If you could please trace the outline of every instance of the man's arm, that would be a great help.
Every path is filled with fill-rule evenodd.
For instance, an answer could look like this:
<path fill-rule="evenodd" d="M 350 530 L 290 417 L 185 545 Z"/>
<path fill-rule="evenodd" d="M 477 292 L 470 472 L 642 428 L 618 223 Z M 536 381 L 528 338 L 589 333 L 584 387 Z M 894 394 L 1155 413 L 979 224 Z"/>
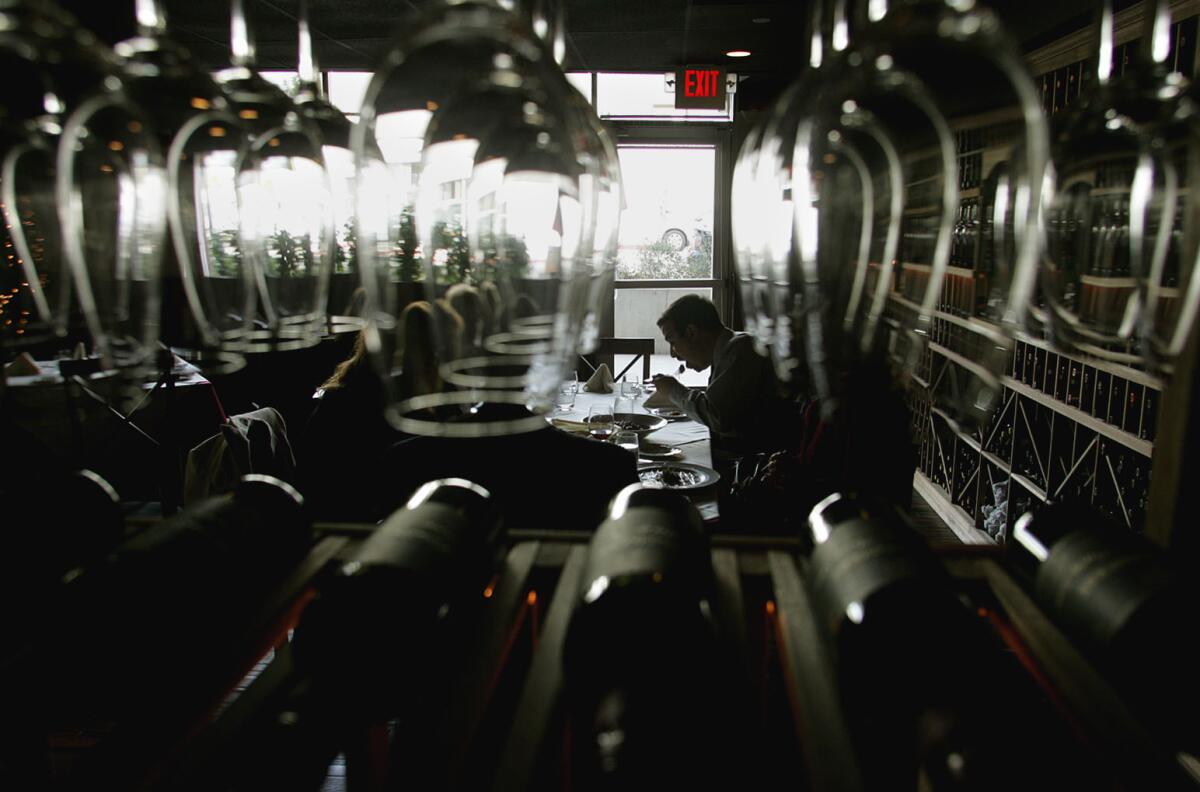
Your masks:
<path fill-rule="evenodd" d="M 752 415 L 756 407 L 754 400 L 760 388 L 761 367 L 766 362 L 748 345 L 734 344 L 728 349 L 719 369 L 714 371 L 706 391 L 688 388 L 672 377 L 656 377 L 655 382 L 676 407 L 707 426 L 716 434 L 731 434 L 743 429 L 746 418 Z"/>

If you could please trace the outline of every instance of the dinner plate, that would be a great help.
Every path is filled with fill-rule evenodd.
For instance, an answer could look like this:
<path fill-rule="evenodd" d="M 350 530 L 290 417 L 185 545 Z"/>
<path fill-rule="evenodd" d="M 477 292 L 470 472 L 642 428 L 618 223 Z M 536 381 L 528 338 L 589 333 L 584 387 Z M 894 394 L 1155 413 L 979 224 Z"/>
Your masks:
<path fill-rule="evenodd" d="M 688 417 L 685 412 L 674 408 L 667 408 L 646 408 L 652 413 L 657 416 L 670 420 L 675 420 L 684 419 Z"/>
<path fill-rule="evenodd" d="M 638 474 L 642 484 L 648 487 L 681 490 L 695 490 L 714 485 L 720 478 L 720 474 L 713 469 L 699 465 L 683 462 L 665 461 L 639 467 Z"/>
<path fill-rule="evenodd" d="M 681 455 L 683 450 L 678 447 L 642 439 L 640 442 L 639 455 L 642 457 L 653 460 L 664 459 L 670 459 Z"/>
<path fill-rule="evenodd" d="M 640 437 L 663 428 L 669 422 L 664 418 L 643 413 L 629 413 L 619 412 L 613 414 L 616 431 L 633 431 Z"/>

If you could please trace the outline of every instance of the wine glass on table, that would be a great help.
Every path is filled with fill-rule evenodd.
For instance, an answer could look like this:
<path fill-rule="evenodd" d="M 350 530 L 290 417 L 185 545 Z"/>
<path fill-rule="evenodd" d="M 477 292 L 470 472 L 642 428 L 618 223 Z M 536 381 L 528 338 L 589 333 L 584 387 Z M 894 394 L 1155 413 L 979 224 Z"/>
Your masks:
<path fill-rule="evenodd" d="M 589 408 L 587 419 L 588 431 L 592 438 L 605 441 L 611 438 L 615 428 L 613 407 L 609 404 L 597 404 Z"/>
<path fill-rule="evenodd" d="M 615 397 L 613 403 L 613 409 L 614 417 L 617 415 L 623 415 L 627 416 L 634 413 L 636 402 L 632 395 L 628 395 L 629 391 L 625 388 L 622 388 L 620 394 Z"/>
<path fill-rule="evenodd" d="M 617 431 L 611 436 L 613 443 L 637 456 L 640 449 L 639 436 L 636 432 L 627 430 Z"/>

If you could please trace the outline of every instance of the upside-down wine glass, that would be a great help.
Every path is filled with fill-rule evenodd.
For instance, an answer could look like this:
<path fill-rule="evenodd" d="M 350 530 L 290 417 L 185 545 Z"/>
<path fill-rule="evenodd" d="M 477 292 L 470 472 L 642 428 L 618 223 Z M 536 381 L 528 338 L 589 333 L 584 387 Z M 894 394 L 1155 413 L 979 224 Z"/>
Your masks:
<path fill-rule="evenodd" d="M 350 145 L 352 123 L 343 112 L 329 102 L 324 89 L 322 77 L 316 58 L 310 26 L 307 0 L 301 0 L 298 18 L 298 65 L 299 87 L 294 100 L 302 116 L 310 122 L 320 138 L 322 153 L 330 181 L 336 242 L 330 288 L 330 300 L 345 300 L 346 309 L 335 315 L 330 305 L 329 332 L 357 332 L 364 324 L 364 317 L 355 313 L 363 275 L 355 248 L 357 242 L 354 224 L 354 163 Z M 341 281 L 349 285 L 345 290 L 334 288 Z"/>
<path fill-rule="evenodd" d="M 244 122 L 229 112 L 228 103 L 210 75 L 197 67 L 189 52 L 168 36 L 166 16 L 158 0 L 135 0 L 138 35 L 114 46 L 122 62 L 122 78 L 130 95 L 151 113 L 159 143 L 167 158 L 168 187 L 166 200 L 170 238 L 163 280 L 163 342 L 211 376 L 231 373 L 246 365 L 243 353 L 254 315 L 255 298 L 252 276 L 242 257 L 234 171 L 249 144 Z"/>
<path fill-rule="evenodd" d="M 431 303 L 492 305 L 483 323 L 459 332 L 454 316 L 441 309 L 436 344 L 442 378 L 455 390 L 420 394 L 391 389 L 389 417 L 401 430 L 428 435 L 481 436 L 533 430 L 546 425 L 538 413 L 548 410 L 579 346 L 591 268 L 586 253 L 600 165 L 579 144 L 581 128 L 552 60 L 522 18 L 490 1 L 439 5 L 432 9 L 395 44 L 369 86 L 354 142 L 358 181 L 359 254 L 369 256 L 376 272 L 368 302 L 375 307 L 367 335 L 380 371 L 391 384 L 393 333 L 404 305 L 423 297 Z"/>
<path fill-rule="evenodd" d="M 960 140 L 971 140 L 972 150 L 962 152 L 961 197 L 972 214 L 983 176 L 1006 160 L 1011 194 L 1008 210 L 1012 217 L 1011 255 L 994 255 L 986 279 L 978 266 L 978 221 L 966 219 L 958 221 L 957 244 L 952 244 L 945 268 L 935 269 L 919 306 L 913 309 L 890 295 L 875 294 L 877 305 L 888 304 L 911 342 L 910 364 L 929 339 L 937 321 L 939 358 L 951 362 L 929 372 L 932 398 L 951 423 L 968 430 L 988 418 L 999 390 L 999 379 L 1011 358 L 1012 334 L 1022 326 L 1035 286 L 1042 239 L 1039 231 L 1049 139 L 1039 96 L 1018 47 L 994 13 L 974 3 L 954 0 L 911 0 L 890 5 L 886 0 L 871 0 L 859 6 L 862 30 L 857 47 L 867 61 L 886 58 L 921 79 L 953 122 Z M 903 252 L 909 248 L 915 229 L 907 223 Z M 990 125 L 986 139 L 975 130 Z M 979 313 L 990 314 L 992 321 L 980 320 Z"/>
<path fill-rule="evenodd" d="M 3 258 L 0 262 L 0 344 L 12 351 L 66 337 L 71 319 L 72 299 L 71 277 L 62 250 L 62 236 L 55 199 L 56 150 L 65 116 L 95 91 L 115 71 L 115 59 L 75 19 L 50 2 L 25 2 L 8 3 L 0 12 L 0 67 L 7 78 L 6 98 L 0 106 L 0 201 L 6 226 Z"/>
<path fill-rule="evenodd" d="M 904 145 L 932 150 L 928 165 L 932 176 L 955 172 L 952 141 L 946 121 L 918 80 L 896 69 L 886 57 L 865 62 L 856 52 L 845 52 L 845 44 L 826 51 L 820 20 L 814 22 L 810 70 L 782 97 L 763 128 L 751 189 L 760 230 L 752 237 L 760 252 L 750 260 L 757 270 L 759 321 L 770 326 L 757 331 L 768 339 L 778 375 L 820 399 L 826 416 L 836 409 L 847 375 L 860 355 L 850 329 L 864 321 L 863 333 L 870 337 L 881 313 L 879 302 L 867 299 L 866 284 L 872 240 L 882 238 L 880 281 L 889 281 L 902 199 L 897 128 L 908 133 Z M 931 216 L 930 236 L 937 240 L 922 251 L 923 271 L 936 273 L 944 256 L 954 196 L 945 190 L 935 190 L 921 201 Z M 877 217 L 886 206 L 888 215 Z"/>
<path fill-rule="evenodd" d="M 1076 109 L 1060 117 L 1054 128 L 1051 168 L 1047 172 L 1046 251 L 1040 278 L 1052 341 L 1063 350 L 1136 365 L 1144 359 L 1136 334 L 1144 322 L 1151 273 L 1159 273 L 1152 287 L 1157 290 L 1176 279 L 1163 276 L 1175 220 L 1180 175 L 1161 140 L 1153 138 L 1163 114 L 1164 100 L 1174 100 L 1183 92 L 1181 81 L 1163 81 L 1165 75 L 1154 68 L 1155 41 L 1165 36 L 1170 20 L 1155 14 L 1157 3 L 1149 3 L 1149 23 L 1142 61 L 1121 78 L 1113 74 L 1114 24 L 1112 0 L 1101 0 L 1097 27 L 1099 50 L 1094 88 L 1080 99 Z"/>
<path fill-rule="evenodd" d="M 319 132 L 282 91 L 255 71 L 255 50 L 242 0 L 231 0 L 231 37 L 232 65 L 215 76 L 236 116 L 245 122 L 251 136 L 248 151 L 237 164 L 235 180 L 242 253 L 250 263 L 258 296 L 259 312 L 246 349 L 251 352 L 287 351 L 315 346 L 324 335 L 329 281 L 335 250 L 334 199 Z"/>

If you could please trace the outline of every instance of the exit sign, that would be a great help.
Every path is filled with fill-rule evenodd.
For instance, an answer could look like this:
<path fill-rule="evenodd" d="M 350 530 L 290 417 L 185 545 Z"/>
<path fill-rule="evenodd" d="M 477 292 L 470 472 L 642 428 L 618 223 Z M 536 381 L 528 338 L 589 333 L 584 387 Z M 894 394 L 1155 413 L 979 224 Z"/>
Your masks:
<path fill-rule="evenodd" d="M 727 91 L 725 70 L 714 66 L 689 66 L 678 68 L 675 75 L 675 109 L 703 109 L 724 110 L 726 103 Z"/>

